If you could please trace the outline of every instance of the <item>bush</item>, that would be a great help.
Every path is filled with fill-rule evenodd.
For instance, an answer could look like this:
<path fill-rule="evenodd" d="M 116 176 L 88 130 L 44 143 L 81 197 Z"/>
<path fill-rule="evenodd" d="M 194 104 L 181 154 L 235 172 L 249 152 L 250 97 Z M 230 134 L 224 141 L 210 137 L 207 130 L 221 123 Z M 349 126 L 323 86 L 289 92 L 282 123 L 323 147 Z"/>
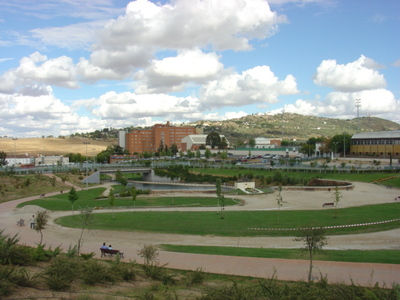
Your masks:
<path fill-rule="evenodd" d="M 74 279 L 78 278 L 81 271 L 81 265 L 78 260 L 74 258 L 70 258 L 64 256 L 58 257 L 51 261 L 51 263 L 44 271 L 42 276 L 50 289 L 59 290 L 64 290 L 69 289 L 71 284 Z"/>
<path fill-rule="evenodd" d="M 201 268 L 197 268 L 196 270 L 191 273 L 190 274 L 189 279 L 189 283 L 192 284 L 199 284 L 203 283 L 205 278 L 205 274 L 202 270 Z"/>
<path fill-rule="evenodd" d="M 118 281 L 118 277 L 114 272 L 110 272 L 110 268 L 94 260 L 90 260 L 83 264 L 81 277 L 84 283 L 89 285 L 93 285 L 97 283 L 105 283 L 116 282 Z"/>

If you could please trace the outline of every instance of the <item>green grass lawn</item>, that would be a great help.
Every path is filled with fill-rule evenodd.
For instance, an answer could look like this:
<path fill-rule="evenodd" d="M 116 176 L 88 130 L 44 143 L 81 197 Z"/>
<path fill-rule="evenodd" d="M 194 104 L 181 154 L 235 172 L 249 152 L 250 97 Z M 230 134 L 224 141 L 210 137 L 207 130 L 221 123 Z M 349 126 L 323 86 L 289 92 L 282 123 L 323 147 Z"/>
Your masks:
<path fill-rule="evenodd" d="M 399 174 L 394 173 L 368 173 L 364 174 L 350 173 L 330 173 L 308 172 L 289 172 L 281 171 L 282 175 L 284 176 L 307 179 L 316 178 L 339 180 L 356 181 L 369 183 L 379 179 L 390 178 Z M 194 168 L 190 171 L 197 173 L 214 175 L 225 176 L 232 176 L 240 174 L 243 175 L 248 174 L 252 174 L 255 176 L 259 175 L 263 175 L 264 177 L 273 176 L 277 170 L 272 171 L 266 170 L 238 169 L 224 169 L 210 168 L 206 169 L 198 168 Z M 381 183 L 385 185 L 389 185 L 400 188 L 400 177 L 398 177 Z"/>
<path fill-rule="evenodd" d="M 93 229 L 98 229 L 124 231 L 136 231 L 183 234 L 229 236 L 293 236 L 296 232 L 287 230 L 252 230 L 248 228 L 296 228 L 312 226 L 331 226 L 357 224 L 395 219 L 400 217 L 400 203 L 382 204 L 338 209 L 338 217 L 334 219 L 334 210 L 282 211 L 224 211 L 223 218 L 216 212 L 123 212 L 115 213 L 115 219 L 111 213 L 101 213 L 95 214 L 95 221 L 92 226 Z M 400 227 L 400 221 L 376 225 L 345 228 L 328 229 L 326 235 L 352 234 L 382 231 Z M 57 218 L 56 223 L 64 226 L 77 227 L 81 226 L 79 215 Z M 278 212 L 280 221 L 278 222 Z"/>
<path fill-rule="evenodd" d="M 158 196 L 150 197 L 144 197 L 138 196 L 134 204 L 131 197 L 123 198 L 115 198 L 115 207 L 129 207 L 160 206 L 177 206 L 200 207 L 211 207 L 219 205 L 216 197 L 156 197 Z M 83 207 L 111 208 L 108 198 L 100 198 L 105 189 L 106 188 L 96 188 L 94 189 L 79 191 L 78 192 L 79 199 L 74 204 L 74 209 L 85 208 Z M 16 207 L 22 207 L 28 205 L 36 205 L 52 211 L 60 211 L 71 210 L 71 203 L 68 199 L 68 192 L 50 197 L 32 200 L 20 204 Z M 225 198 L 225 206 L 237 205 L 238 203 L 229 198 Z"/>
<path fill-rule="evenodd" d="M 258 248 L 228 247 L 204 246 L 169 245 L 161 245 L 161 249 L 167 251 L 189 253 L 203 254 L 248 257 L 270 258 L 289 259 L 304 259 L 308 260 L 309 258 L 306 252 L 300 249 L 280 249 Z M 320 253 L 318 253 L 314 256 L 314 260 L 331 261 L 358 262 L 369 263 L 377 263 L 400 264 L 400 250 L 324 250 Z M 300 243 L 299 248 L 303 246 Z"/>

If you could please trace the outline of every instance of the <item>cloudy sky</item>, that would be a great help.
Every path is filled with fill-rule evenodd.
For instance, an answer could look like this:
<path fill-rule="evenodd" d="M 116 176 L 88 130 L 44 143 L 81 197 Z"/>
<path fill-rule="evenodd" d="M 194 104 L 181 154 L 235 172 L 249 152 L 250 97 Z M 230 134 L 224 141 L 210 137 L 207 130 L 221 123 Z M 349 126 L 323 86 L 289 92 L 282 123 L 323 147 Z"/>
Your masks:
<path fill-rule="evenodd" d="M 67 135 L 77 132 L 87 132 L 110 127 L 145 126 L 168 121 L 176 123 L 204 120 L 223 120 L 256 113 L 276 113 L 287 112 L 336 118 L 353 118 L 357 116 L 356 99 L 360 100 L 359 116 L 375 116 L 400 122 L 400 1 L 393 0 L 139 0 L 130 2 L 123 0 L 0 0 L 0 136 L 26 137 Z"/>

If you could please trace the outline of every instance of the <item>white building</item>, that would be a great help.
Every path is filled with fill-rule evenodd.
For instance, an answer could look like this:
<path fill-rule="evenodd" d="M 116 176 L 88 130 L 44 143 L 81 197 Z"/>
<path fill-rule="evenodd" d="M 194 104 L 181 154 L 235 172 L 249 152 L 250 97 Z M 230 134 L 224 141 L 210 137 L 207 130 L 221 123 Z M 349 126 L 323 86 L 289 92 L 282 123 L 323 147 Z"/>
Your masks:
<path fill-rule="evenodd" d="M 35 159 L 33 156 L 29 156 L 28 154 L 24 155 L 11 155 L 10 157 L 6 157 L 7 166 L 13 166 L 28 165 L 32 165 L 35 163 Z"/>
<path fill-rule="evenodd" d="M 189 135 L 183 138 L 182 141 L 182 150 L 184 151 L 191 150 L 191 151 L 199 149 L 200 146 L 206 146 L 206 141 L 207 135 L 202 134 L 199 134 L 195 135 Z M 226 143 L 229 148 L 229 142 L 226 138 L 225 135 L 220 135 L 221 140 L 225 139 Z"/>
<path fill-rule="evenodd" d="M 255 138 L 255 148 L 266 148 L 264 149 L 273 148 L 277 148 L 281 146 L 282 138 L 271 138 L 257 137 L 259 138 Z"/>

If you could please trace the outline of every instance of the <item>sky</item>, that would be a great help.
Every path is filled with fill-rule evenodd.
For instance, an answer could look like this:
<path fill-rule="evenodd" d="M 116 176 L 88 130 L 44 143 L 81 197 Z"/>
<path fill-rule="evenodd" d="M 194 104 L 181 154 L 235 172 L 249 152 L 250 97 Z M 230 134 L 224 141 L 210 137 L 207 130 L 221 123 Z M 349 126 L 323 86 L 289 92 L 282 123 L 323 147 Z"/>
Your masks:
<path fill-rule="evenodd" d="M 64 136 L 109 128 L 148 126 L 169 121 L 175 125 L 201 120 L 226 120 L 252 114 L 271 114 L 292 113 L 333 118 L 352 119 L 357 117 L 372 116 L 400 122 L 400 0 L 164 0 L 160 1 L 144 0 L 129 1 L 121 0 L 0 0 L 0 137 L 19 137 Z"/>

